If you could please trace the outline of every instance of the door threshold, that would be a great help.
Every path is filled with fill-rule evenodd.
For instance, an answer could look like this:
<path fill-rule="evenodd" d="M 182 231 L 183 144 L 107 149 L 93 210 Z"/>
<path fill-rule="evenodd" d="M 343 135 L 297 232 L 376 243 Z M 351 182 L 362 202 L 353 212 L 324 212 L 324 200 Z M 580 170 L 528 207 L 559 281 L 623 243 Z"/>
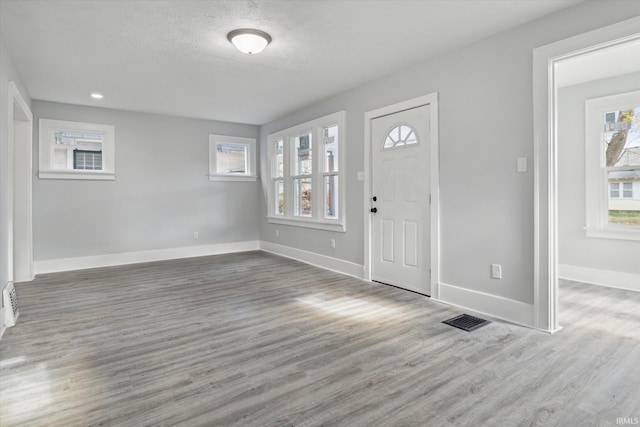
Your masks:
<path fill-rule="evenodd" d="M 370 280 L 373 282 L 381 284 L 399 289 L 405 291 L 414 293 L 419 295 L 424 296 L 431 298 L 431 296 L 427 294 L 412 290 L 395 285 L 376 280 Z"/>

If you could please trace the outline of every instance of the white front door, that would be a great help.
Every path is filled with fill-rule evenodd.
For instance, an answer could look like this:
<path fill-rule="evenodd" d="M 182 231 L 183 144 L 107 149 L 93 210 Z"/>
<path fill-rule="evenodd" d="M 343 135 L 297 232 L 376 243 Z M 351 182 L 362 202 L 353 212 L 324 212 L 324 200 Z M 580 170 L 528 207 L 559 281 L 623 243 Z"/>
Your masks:
<path fill-rule="evenodd" d="M 430 263 L 430 180 L 429 157 L 430 147 L 429 104 L 371 119 L 371 153 L 372 157 L 371 180 L 372 185 L 371 216 L 372 237 L 371 250 L 371 279 L 424 294 L 430 295 L 429 267 Z"/>

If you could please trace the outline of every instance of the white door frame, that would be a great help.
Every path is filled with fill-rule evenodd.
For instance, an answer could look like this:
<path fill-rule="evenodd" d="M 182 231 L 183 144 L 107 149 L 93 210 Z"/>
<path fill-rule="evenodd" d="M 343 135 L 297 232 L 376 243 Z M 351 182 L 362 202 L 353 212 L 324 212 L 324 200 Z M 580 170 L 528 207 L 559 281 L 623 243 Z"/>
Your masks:
<path fill-rule="evenodd" d="M 533 56 L 534 152 L 534 288 L 534 327 L 550 332 L 554 332 L 560 329 L 557 313 L 558 260 L 557 173 L 557 104 L 556 65 L 558 61 L 639 39 L 640 17 L 637 17 L 534 49 Z"/>
<path fill-rule="evenodd" d="M 438 92 L 429 94 L 366 112 L 364 118 L 364 213 L 365 217 L 364 226 L 364 279 L 371 281 L 371 244 L 372 240 L 371 235 L 372 222 L 370 213 L 372 192 L 371 191 L 371 163 L 372 159 L 371 152 L 371 121 L 376 118 L 428 104 L 430 108 L 430 150 L 429 154 L 430 162 L 431 187 L 430 222 L 430 268 L 431 272 L 430 285 L 432 298 L 439 299 L 439 258 L 440 248 L 439 225 L 439 160 L 438 149 L 439 145 L 438 134 Z"/>
<path fill-rule="evenodd" d="M 9 230 L 8 240 L 9 258 L 9 281 L 29 281 L 34 279 L 33 254 L 32 209 L 32 151 L 33 115 L 27 103 L 14 82 L 10 80 L 8 88 L 8 133 L 9 187 L 10 191 L 9 204 L 10 216 L 13 220 Z M 16 127 L 15 120 L 24 123 Z M 16 109 L 18 109 L 21 117 L 16 116 Z M 15 251 L 17 243 L 19 250 Z M 15 214 L 20 211 L 20 215 Z"/>

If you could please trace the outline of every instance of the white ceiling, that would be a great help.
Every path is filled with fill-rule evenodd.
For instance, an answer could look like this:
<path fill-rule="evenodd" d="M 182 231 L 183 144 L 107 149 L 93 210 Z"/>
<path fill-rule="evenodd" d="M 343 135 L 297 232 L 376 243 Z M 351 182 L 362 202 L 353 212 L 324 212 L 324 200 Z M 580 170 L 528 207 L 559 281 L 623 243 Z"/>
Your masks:
<path fill-rule="evenodd" d="M 16 1 L 0 0 L 0 29 L 2 37 L 31 96 L 35 99 L 244 123 L 263 124 L 310 104 L 368 81 L 578 3 L 583 0 L 413 0 L 346 1 L 196 0 L 117 1 L 48 0 Z M 250 56 L 240 53 L 225 39 L 228 31 L 245 27 L 257 28 L 272 34 L 273 42 L 262 54 Z M 90 91 L 100 91 L 106 96 L 100 102 L 88 97 Z"/>
<path fill-rule="evenodd" d="M 558 62 L 556 70 L 556 83 L 558 87 L 563 87 L 640 71 L 640 39 L 636 40 L 587 53 Z"/>

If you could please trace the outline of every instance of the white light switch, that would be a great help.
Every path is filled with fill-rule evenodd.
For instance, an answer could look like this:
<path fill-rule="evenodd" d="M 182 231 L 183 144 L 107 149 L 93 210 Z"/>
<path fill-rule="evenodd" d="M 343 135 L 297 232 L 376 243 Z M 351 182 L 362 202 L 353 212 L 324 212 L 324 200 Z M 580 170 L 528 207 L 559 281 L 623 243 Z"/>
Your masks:
<path fill-rule="evenodd" d="M 526 172 L 527 172 L 528 168 L 527 162 L 527 158 L 525 157 L 521 157 L 517 158 L 517 172 L 521 173 Z"/>
<path fill-rule="evenodd" d="M 491 264 L 491 270 L 492 278 L 499 279 L 503 278 L 502 277 L 501 266 L 500 264 Z"/>

